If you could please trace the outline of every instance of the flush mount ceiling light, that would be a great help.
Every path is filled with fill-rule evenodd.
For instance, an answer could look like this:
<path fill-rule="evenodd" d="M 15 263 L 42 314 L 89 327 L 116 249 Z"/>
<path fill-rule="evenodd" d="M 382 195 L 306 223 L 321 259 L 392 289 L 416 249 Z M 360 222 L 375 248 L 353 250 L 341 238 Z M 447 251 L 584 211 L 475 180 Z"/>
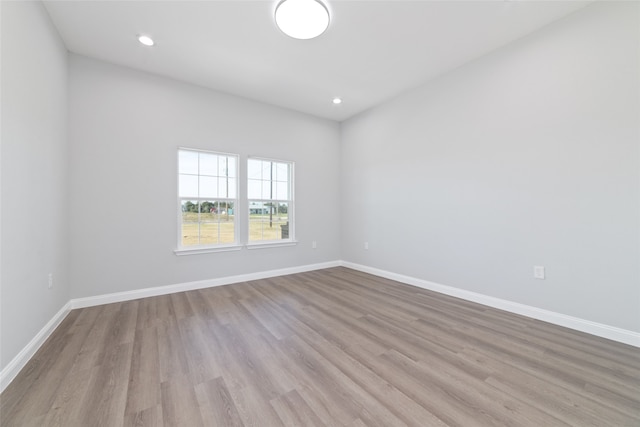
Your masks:
<path fill-rule="evenodd" d="M 314 0 L 283 0 L 278 5 L 275 12 L 275 20 L 277 25 L 284 33 L 293 38 L 300 39 L 309 39 L 314 38 L 322 34 L 328 27 L 330 18 L 328 10 L 320 1 Z"/>
<path fill-rule="evenodd" d="M 138 35 L 138 41 L 145 46 L 150 47 L 154 45 L 155 44 L 152 38 L 146 35 Z"/>
<path fill-rule="evenodd" d="M 332 100 L 333 104 L 337 105 L 342 103 L 342 99 L 338 97 L 337 97 Z"/>

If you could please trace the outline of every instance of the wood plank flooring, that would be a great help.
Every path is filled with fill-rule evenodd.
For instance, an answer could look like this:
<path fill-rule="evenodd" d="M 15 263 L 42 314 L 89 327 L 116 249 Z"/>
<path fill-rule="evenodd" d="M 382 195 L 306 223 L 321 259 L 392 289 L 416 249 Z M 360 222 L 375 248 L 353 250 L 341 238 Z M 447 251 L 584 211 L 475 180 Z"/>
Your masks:
<path fill-rule="evenodd" d="M 18 426 L 263 426 L 640 426 L 640 349 L 343 268 L 342 267 L 76 310 L 72 311 L 1 396 L 0 426 Z"/>

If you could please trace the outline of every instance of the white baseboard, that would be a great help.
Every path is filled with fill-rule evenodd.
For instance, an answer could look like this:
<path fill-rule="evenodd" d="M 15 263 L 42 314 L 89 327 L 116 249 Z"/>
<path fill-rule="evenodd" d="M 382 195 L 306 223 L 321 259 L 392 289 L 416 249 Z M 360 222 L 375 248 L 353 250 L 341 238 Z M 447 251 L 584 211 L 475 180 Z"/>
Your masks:
<path fill-rule="evenodd" d="M 153 296 L 164 295 L 179 292 L 218 286 L 235 283 L 286 275 L 334 267 L 340 266 L 340 261 L 328 262 L 239 275 L 215 279 L 191 282 L 129 291 L 76 299 L 71 299 L 47 324 L 31 341 L 0 373 L 0 393 L 4 390 L 24 367 L 35 353 L 72 309 L 81 308 L 117 302 L 133 300 Z"/>
<path fill-rule="evenodd" d="M 68 301 L 35 336 L 9 363 L 0 373 L 0 394 L 8 386 L 38 350 L 51 334 L 71 311 L 71 305 Z"/>
<path fill-rule="evenodd" d="M 638 347 L 640 347 L 640 333 L 626 330 L 542 309 L 436 283 L 345 261 L 332 261 L 323 263 L 231 276 L 222 278 L 155 287 L 70 300 L 60 310 L 5 368 L 0 373 L 0 393 L 5 389 L 72 309 L 94 306 L 180 292 L 286 275 L 342 266 L 392 280 L 478 303 L 587 333 Z"/>
<path fill-rule="evenodd" d="M 640 347 L 640 333 L 635 332 L 611 326 L 542 309 L 469 291 L 395 273 L 346 261 L 341 261 L 342 266 L 392 280 L 473 302 L 554 324 L 637 347 Z"/>
<path fill-rule="evenodd" d="M 214 279 L 190 282 L 115 293 L 83 298 L 73 299 L 70 302 L 72 309 L 81 308 L 149 297 L 219 286 L 235 283 L 286 275 L 340 266 L 340 261 L 333 261 L 323 263 L 313 264 L 267 271 L 245 274 Z"/>

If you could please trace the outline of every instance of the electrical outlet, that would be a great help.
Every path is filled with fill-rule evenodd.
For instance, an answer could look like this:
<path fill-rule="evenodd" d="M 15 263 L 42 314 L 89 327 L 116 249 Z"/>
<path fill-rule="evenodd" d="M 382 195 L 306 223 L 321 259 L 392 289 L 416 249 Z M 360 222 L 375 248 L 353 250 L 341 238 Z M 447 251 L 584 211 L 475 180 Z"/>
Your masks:
<path fill-rule="evenodd" d="M 369 244 L 368 242 L 364 242 L 364 249 L 367 250 L 369 249 Z"/>
<path fill-rule="evenodd" d="M 545 278 L 545 267 L 543 266 L 534 266 L 534 278 L 544 280 Z"/>
<path fill-rule="evenodd" d="M 48 278 L 48 287 L 50 290 L 53 286 L 53 273 L 49 273 Z"/>
<path fill-rule="evenodd" d="M 314 239 L 314 241 L 312 241 L 312 249 L 316 249 L 317 247 L 317 243 Z"/>

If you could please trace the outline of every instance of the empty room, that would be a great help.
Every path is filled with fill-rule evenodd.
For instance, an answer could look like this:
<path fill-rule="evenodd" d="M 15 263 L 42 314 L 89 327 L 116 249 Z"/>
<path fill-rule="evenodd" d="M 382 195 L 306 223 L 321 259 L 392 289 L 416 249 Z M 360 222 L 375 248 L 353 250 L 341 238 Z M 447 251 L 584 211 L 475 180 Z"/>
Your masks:
<path fill-rule="evenodd" d="M 0 167 L 0 426 L 99 426 L 351 426 L 640 426 L 640 1 L 449 0 L 238 0 L 0 1 Z"/>

